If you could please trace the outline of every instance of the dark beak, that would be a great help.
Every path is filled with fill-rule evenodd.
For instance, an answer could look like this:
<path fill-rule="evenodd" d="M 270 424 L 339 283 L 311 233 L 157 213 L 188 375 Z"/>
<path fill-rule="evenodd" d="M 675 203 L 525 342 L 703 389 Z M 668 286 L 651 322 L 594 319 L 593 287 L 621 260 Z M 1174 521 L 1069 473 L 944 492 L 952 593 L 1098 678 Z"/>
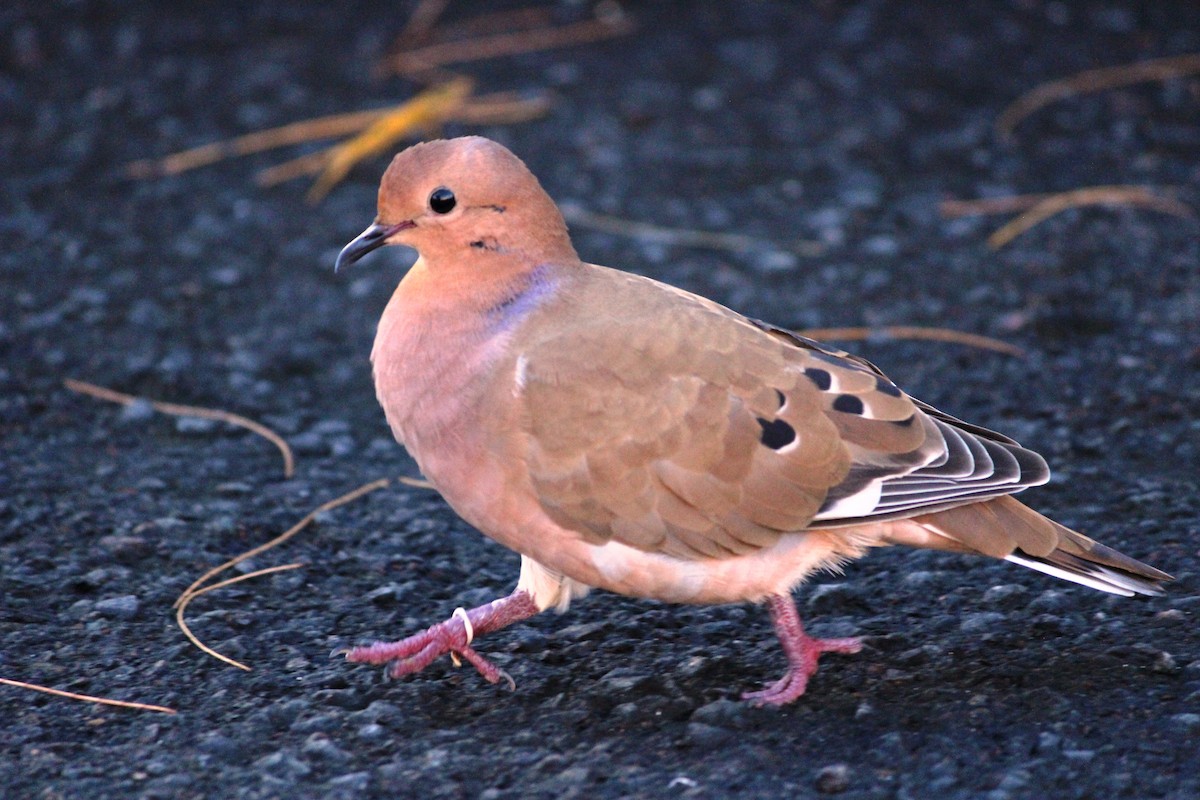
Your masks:
<path fill-rule="evenodd" d="M 407 228 L 414 227 L 415 223 L 411 221 L 406 221 L 393 225 L 372 224 L 342 249 L 335 262 L 335 272 L 358 261 L 372 251 L 386 244 L 388 239 L 396 233 Z"/>

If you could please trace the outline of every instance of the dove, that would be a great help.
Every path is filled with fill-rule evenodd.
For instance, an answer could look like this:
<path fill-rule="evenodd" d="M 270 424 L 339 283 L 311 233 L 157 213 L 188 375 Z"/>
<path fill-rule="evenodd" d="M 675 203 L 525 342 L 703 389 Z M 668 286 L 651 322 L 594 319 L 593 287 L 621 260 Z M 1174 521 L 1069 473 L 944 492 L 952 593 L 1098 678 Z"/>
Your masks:
<path fill-rule="evenodd" d="M 783 705 L 803 695 L 823 653 L 855 653 L 862 645 L 856 638 L 822 639 L 806 634 L 791 592 L 815 571 L 833 570 L 875 547 L 897 545 L 994 557 L 1116 595 L 1158 595 L 1171 576 L 1052 521 L 1012 496 L 1050 478 L 1046 460 L 1006 436 L 955 418 L 909 396 L 870 362 L 655 280 L 580 261 L 557 206 L 522 161 L 502 145 L 479 136 L 419 143 L 396 155 L 381 180 L 376 221 L 339 253 L 336 268 L 343 268 L 384 245 L 405 245 L 418 253 L 382 313 L 371 355 L 377 398 L 396 438 L 455 512 L 485 535 L 521 555 L 520 572 L 514 593 L 477 608 L 455 610 L 448 619 L 406 639 L 354 647 L 344 654 L 353 663 L 383 664 L 392 677 L 416 673 L 443 655 L 467 660 L 490 682 L 513 679 L 473 648 L 475 639 L 551 608 L 562 611 L 593 588 L 678 604 L 762 603 L 768 608 L 788 665 L 780 680 L 742 696 L 757 705 Z"/>

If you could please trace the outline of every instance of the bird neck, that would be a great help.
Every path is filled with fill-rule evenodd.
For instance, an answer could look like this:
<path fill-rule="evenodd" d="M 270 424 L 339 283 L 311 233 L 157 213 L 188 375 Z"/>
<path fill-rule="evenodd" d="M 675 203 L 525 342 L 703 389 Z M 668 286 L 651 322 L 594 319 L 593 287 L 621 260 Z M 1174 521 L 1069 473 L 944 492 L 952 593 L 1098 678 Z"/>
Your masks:
<path fill-rule="evenodd" d="M 424 442 L 439 441 L 444 431 L 454 430 L 461 415 L 474 409 L 496 359 L 502 358 L 515 330 L 562 285 L 564 265 L 516 268 L 505 259 L 489 265 L 487 270 L 459 262 L 439 266 L 422 255 L 398 285 L 380 320 L 371 356 L 377 391 L 394 432 L 421 462 Z"/>
<path fill-rule="evenodd" d="M 398 312 L 410 317 L 435 317 L 441 326 L 454 327 L 460 324 L 482 323 L 500 309 L 522 306 L 519 299 L 529 294 L 539 295 L 550 278 L 549 274 L 564 267 L 560 264 L 531 263 L 518 256 L 494 252 L 480 252 L 446 261 L 424 257 L 418 259 L 397 288 L 393 302 Z"/>

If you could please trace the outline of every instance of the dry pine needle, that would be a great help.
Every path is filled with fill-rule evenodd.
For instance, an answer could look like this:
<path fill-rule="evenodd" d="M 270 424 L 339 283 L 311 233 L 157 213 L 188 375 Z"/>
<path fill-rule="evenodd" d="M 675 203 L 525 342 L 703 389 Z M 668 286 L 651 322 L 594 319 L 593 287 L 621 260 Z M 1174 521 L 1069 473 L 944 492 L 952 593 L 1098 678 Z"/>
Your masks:
<path fill-rule="evenodd" d="M 241 415 L 222 410 L 153 400 L 123 393 L 91 383 L 72 379 L 64 379 L 64 386 L 71 391 L 107 401 L 127 406 L 143 401 L 156 411 L 172 416 L 201 418 L 222 422 L 246 429 L 271 442 L 279 450 L 284 462 L 284 477 L 291 478 L 294 473 L 294 457 L 290 447 L 284 439 L 268 427 Z"/>
<path fill-rule="evenodd" d="M 165 706 L 118 700 L 62 690 L 31 683 L 4 678 L 0 678 L 0 684 L 80 701 L 109 706 L 158 712 L 172 715 L 178 713 L 173 709 Z"/>

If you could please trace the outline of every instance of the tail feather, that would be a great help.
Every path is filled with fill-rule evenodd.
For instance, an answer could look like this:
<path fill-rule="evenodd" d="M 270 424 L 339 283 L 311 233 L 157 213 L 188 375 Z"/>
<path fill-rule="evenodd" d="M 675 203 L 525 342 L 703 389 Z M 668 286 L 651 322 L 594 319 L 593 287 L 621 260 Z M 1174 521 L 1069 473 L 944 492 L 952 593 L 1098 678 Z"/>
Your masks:
<path fill-rule="evenodd" d="M 1162 583 L 1173 579 L 1170 575 L 1130 557 L 1051 520 L 1008 496 L 912 518 L 911 522 L 935 535 L 920 544 L 911 536 L 897 537 L 894 541 L 941 549 L 968 550 L 1004 559 L 1041 572 L 1103 591 L 1124 596 L 1163 594 Z"/>
<path fill-rule="evenodd" d="M 1005 560 L 1066 580 L 1109 593 L 1124 596 L 1164 594 L 1159 580 L 1169 580 L 1170 576 L 1160 579 L 1150 579 L 1137 574 L 1115 569 L 1060 551 L 1053 554 L 1051 558 L 1031 557 L 1017 550 L 1005 558 Z"/>

